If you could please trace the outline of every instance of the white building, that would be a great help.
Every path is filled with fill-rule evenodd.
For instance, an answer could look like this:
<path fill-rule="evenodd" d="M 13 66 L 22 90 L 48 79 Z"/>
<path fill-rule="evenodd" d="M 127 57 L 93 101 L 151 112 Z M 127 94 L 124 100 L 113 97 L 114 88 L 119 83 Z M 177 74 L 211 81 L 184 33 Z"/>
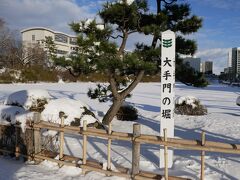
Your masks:
<path fill-rule="evenodd" d="M 201 59 L 199 58 L 187 57 L 183 59 L 183 63 L 186 63 L 190 65 L 190 67 L 192 67 L 195 71 L 200 72 L 200 67 L 201 69 L 200 63 L 201 65 Z"/>
<path fill-rule="evenodd" d="M 213 72 L 213 62 L 211 61 L 207 61 L 203 62 L 201 66 L 202 66 L 202 72 L 206 74 L 212 74 Z"/>
<path fill-rule="evenodd" d="M 57 51 L 57 55 L 68 55 L 72 52 L 74 51 L 74 50 L 77 46 L 77 37 L 72 35 L 70 35 L 60 32 L 54 31 L 50 29 L 42 27 L 31 27 L 33 28 L 28 28 L 21 31 L 23 44 L 27 47 L 32 46 L 32 45 L 37 43 L 41 45 L 42 45 L 43 48 L 45 48 L 44 45 L 45 38 L 50 36 L 53 40 L 56 45 Z"/>
<path fill-rule="evenodd" d="M 232 51 L 229 51 L 228 56 L 228 67 L 232 67 Z"/>
<path fill-rule="evenodd" d="M 233 78 L 234 80 L 239 77 L 240 77 L 240 47 L 235 47 L 237 48 L 232 48 L 231 52 L 232 54 L 232 72 Z"/>
<path fill-rule="evenodd" d="M 236 48 L 231 48 L 231 49 L 228 53 L 228 67 L 226 68 L 225 69 L 224 73 L 227 74 L 229 74 L 229 79 L 230 81 L 234 81 L 238 78 L 239 80 L 240 74 L 240 47 L 234 47 Z"/>

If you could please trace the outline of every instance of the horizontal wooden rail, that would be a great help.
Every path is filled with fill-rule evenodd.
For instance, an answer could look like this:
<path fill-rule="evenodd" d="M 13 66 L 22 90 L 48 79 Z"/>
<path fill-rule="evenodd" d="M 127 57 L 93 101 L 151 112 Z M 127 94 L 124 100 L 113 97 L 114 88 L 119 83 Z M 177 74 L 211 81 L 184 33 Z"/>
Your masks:
<path fill-rule="evenodd" d="M 52 162 L 58 163 L 64 165 L 76 167 L 87 169 L 89 171 L 94 171 L 108 175 L 129 178 L 132 176 L 126 172 L 129 172 L 130 170 L 129 169 L 120 167 L 118 168 L 117 166 L 116 169 L 120 172 L 106 170 L 102 168 L 102 165 L 87 161 L 87 163 L 86 165 L 75 163 L 70 162 L 62 161 L 55 159 L 43 156 L 44 155 L 36 155 L 36 159 L 37 158 L 45 160 L 48 160 Z M 137 176 L 136 174 L 135 179 L 138 180 L 148 180 L 159 179 L 159 177 L 163 177 L 163 176 L 149 172 L 141 171 Z M 187 180 L 189 179 L 179 177 L 169 176 L 169 180 Z M 124 169 L 124 172 L 118 170 L 120 169 Z"/>
<path fill-rule="evenodd" d="M 240 154 L 240 149 L 230 148 L 225 148 L 213 146 L 207 145 L 201 146 L 203 145 L 197 144 L 194 145 L 186 144 L 185 143 L 180 141 L 176 142 L 172 141 L 173 142 L 167 141 L 167 142 L 160 140 L 160 141 L 149 139 L 145 139 L 140 136 L 135 140 L 142 143 L 156 144 L 161 145 L 165 145 L 176 148 L 181 149 L 193 150 L 202 151 L 216 152 L 223 153 L 236 154 Z"/>
<path fill-rule="evenodd" d="M 205 145 L 203 147 L 201 141 L 202 140 L 190 140 L 174 138 L 168 138 L 168 142 L 165 142 L 163 137 L 151 135 L 143 135 L 141 134 L 140 136 L 136 138 L 136 142 L 153 144 L 158 145 L 166 145 L 174 148 L 192 150 L 202 151 L 217 152 L 221 153 L 240 154 L 240 145 L 238 144 L 232 144 L 217 142 L 209 141 L 205 141 Z M 134 136 L 130 133 L 118 132 L 114 132 L 114 131 L 110 134 L 107 133 L 107 131 L 98 129 L 90 128 L 88 128 L 86 132 L 82 132 L 82 128 L 78 127 L 67 126 L 61 127 L 57 124 L 41 121 L 42 122 L 38 124 L 34 124 L 34 128 L 44 128 L 52 130 L 61 131 L 59 132 L 63 131 L 67 133 L 71 133 L 90 136 L 102 138 L 107 139 L 121 140 L 128 141 L 132 141 L 133 137 Z"/>
<path fill-rule="evenodd" d="M 75 163 L 70 162 L 62 161 L 55 159 L 43 156 L 44 155 L 36 155 L 36 159 L 37 158 L 45 160 L 48 160 L 52 162 L 58 163 L 64 165 L 70 166 L 83 168 L 88 170 L 90 171 L 94 171 L 108 175 L 115 176 L 123 177 L 127 178 L 131 178 L 131 175 L 127 173 L 125 173 L 130 171 L 128 170 L 125 172 L 123 172 L 111 171 L 103 169 L 101 165 L 96 165 L 92 163 L 87 162 L 87 164 L 86 165 Z M 156 174 L 150 172 L 140 171 L 140 173 L 135 176 L 135 179 L 138 180 L 149 180 L 158 179 L 164 176 Z M 177 177 L 173 176 L 169 176 L 169 180 L 190 180 L 186 178 Z M 117 170 L 120 168 L 116 168 Z M 128 168 L 123 168 L 126 169 Z"/>
<path fill-rule="evenodd" d="M 232 144 L 217 142 L 210 141 L 206 141 L 205 144 L 207 146 L 217 147 L 226 148 L 236 149 L 240 149 L 240 144 Z M 190 140 L 184 139 L 172 138 L 168 138 L 168 141 L 174 143 L 179 143 L 189 145 L 201 145 L 201 140 Z M 163 141 L 163 137 L 150 135 L 141 135 L 141 138 L 144 139 L 152 140 L 157 141 Z"/>
<path fill-rule="evenodd" d="M 217 142 L 209 141 L 205 141 L 205 145 L 203 147 L 201 141 L 202 140 L 192 140 L 173 138 L 168 138 L 167 142 L 164 141 L 163 137 L 151 135 L 145 135 L 141 134 L 136 140 L 137 142 L 153 144 L 162 145 L 166 145 L 174 148 L 183 149 L 202 151 L 216 152 L 225 153 L 236 154 L 240 154 L 240 144 L 232 144 Z M 87 136 L 99 137 L 100 138 L 117 140 L 132 141 L 133 135 L 130 133 L 118 132 L 114 132 L 114 131 L 110 134 L 107 133 L 107 131 L 98 129 L 90 128 L 88 128 L 86 132 L 84 132 Z M 35 124 L 31 127 L 27 126 L 28 129 L 37 128 L 43 128 L 51 130 L 59 131 L 63 131 L 67 133 L 71 133 L 83 135 L 83 132 L 82 128 L 78 127 L 68 126 L 60 127 L 60 125 L 55 123 L 50 123 L 45 121 L 41 121 L 40 123 Z M 17 127 L 19 126 L 18 124 Z"/>
<path fill-rule="evenodd" d="M 63 160 L 54 159 L 54 157 L 49 157 L 43 154 L 39 153 L 40 154 L 35 154 L 32 156 L 28 156 L 20 153 L 21 156 L 29 158 L 33 158 L 33 157 L 37 159 L 46 160 L 63 165 L 82 168 L 89 170 L 87 171 L 94 171 L 108 175 L 112 176 L 116 176 L 128 178 L 132 178 L 131 177 L 130 173 L 129 175 L 130 169 L 121 167 L 116 167 L 116 170 L 118 171 L 111 171 L 103 169 L 103 165 L 100 163 L 93 161 L 89 161 L 88 159 L 86 165 L 80 164 L 79 165 L 78 161 L 73 162 L 76 157 L 71 156 L 63 154 Z M 135 179 L 138 180 L 148 180 L 159 179 L 160 177 L 164 177 L 162 175 L 156 174 L 150 172 L 140 171 L 140 173 L 135 176 Z M 190 180 L 186 178 L 177 177 L 173 176 L 169 176 L 169 180 Z M 14 153 L 14 152 L 2 149 L 0 149 L 0 152 L 10 153 Z M 80 157 L 79 160 L 81 160 Z"/>

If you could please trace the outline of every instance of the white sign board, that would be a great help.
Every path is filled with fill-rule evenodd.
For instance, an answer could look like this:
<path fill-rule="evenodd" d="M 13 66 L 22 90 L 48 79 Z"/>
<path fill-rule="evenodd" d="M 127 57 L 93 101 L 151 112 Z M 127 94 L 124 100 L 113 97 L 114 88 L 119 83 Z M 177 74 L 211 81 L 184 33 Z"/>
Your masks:
<path fill-rule="evenodd" d="M 174 110 L 175 104 L 174 99 L 175 93 L 174 95 L 175 77 L 175 33 L 169 30 L 166 31 L 162 33 L 161 55 L 161 111 L 160 132 L 160 136 L 164 136 L 164 129 L 167 129 L 167 137 L 174 137 Z M 168 154 L 168 166 L 172 168 L 173 158 L 173 151 L 169 149 Z M 160 149 L 160 168 L 164 168 L 164 149 Z"/>

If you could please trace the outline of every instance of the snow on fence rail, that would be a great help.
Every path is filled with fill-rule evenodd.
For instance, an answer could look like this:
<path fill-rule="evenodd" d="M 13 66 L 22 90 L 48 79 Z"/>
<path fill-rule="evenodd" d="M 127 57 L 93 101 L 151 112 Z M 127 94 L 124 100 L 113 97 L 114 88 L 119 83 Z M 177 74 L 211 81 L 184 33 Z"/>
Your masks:
<path fill-rule="evenodd" d="M 83 174 L 87 171 L 96 171 L 110 176 L 111 175 L 123 177 L 127 178 L 147 180 L 148 179 L 162 179 L 160 178 L 179 180 L 187 178 L 168 176 L 168 168 L 164 168 L 164 176 L 148 172 L 139 171 L 140 153 L 140 149 L 141 143 L 145 143 L 159 145 L 163 145 L 166 153 L 164 157 L 165 167 L 168 167 L 167 163 L 167 151 L 168 147 L 180 149 L 193 150 L 197 150 L 201 152 L 201 175 L 200 179 L 204 179 L 204 171 L 205 151 L 235 154 L 240 154 L 240 144 L 230 144 L 210 141 L 206 141 L 205 136 L 205 132 L 202 132 L 202 136 L 201 140 L 192 140 L 172 138 L 167 138 L 166 133 L 164 137 L 141 134 L 141 126 L 137 123 L 133 125 L 133 133 L 116 132 L 111 130 L 111 125 L 109 125 L 108 131 L 99 129 L 88 128 L 85 121 L 83 128 L 70 126 L 64 126 L 64 117 L 62 117 L 61 125 L 40 120 L 40 116 L 37 112 L 34 117 L 34 122 L 27 127 L 27 131 L 30 136 L 32 131 L 32 137 L 26 137 L 34 142 L 29 145 L 34 147 L 28 147 L 29 150 L 25 153 L 20 151 L 18 140 L 20 135 L 19 134 L 18 125 L 15 126 L 16 131 L 15 132 L 16 139 L 15 148 L 15 154 L 17 158 L 20 154 L 36 161 L 43 160 L 47 160 L 58 163 L 60 167 L 64 165 L 79 167 L 83 169 Z M 117 171 L 111 170 L 111 144 L 112 140 L 120 140 L 129 141 L 133 143 L 132 150 L 133 155 L 132 158 L 132 170 L 122 167 L 116 167 Z M 103 170 L 103 164 L 98 162 L 87 160 L 87 136 L 108 139 L 108 144 L 107 170 Z M 64 133 L 83 135 L 83 150 L 82 159 L 74 156 L 65 155 L 63 151 L 64 141 Z M 54 130 L 60 132 L 60 138 L 59 159 L 54 158 L 59 154 L 51 152 L 48 152 L 41 148 L 41 129 L 45 129 Z M 13 153 L 13 151 L 9 151 L 3 148 L 0 142 L 0 151 L 4 152 Z M 0 125 L 0 129 L 5 127 L 10 125 Z M 82 161 L 81 165 L 78 161 Z M 0 133 L 0 139 L 2 136 Z M 30 152 L 31 148 L 33 152 Z"/>

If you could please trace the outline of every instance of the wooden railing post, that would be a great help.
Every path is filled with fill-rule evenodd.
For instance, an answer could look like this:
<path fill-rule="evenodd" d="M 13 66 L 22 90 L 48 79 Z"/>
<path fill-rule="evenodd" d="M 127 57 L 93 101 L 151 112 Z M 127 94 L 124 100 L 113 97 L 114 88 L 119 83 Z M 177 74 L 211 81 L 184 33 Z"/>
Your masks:
<path fill-rule="evenodd" d="M 41 137 L 40 128 L 34 128 L 34 154 L 37 154 L 41 152 Z M 36 113 L 38 112 L 34 113 L 33 120 L 34 120 L 34 124 L 36 124 L 40 123 L 41 119 L 41 117 L 40 113 Z"/>
<path fill-rule="evenodd" d="M 85 165 L 86 165 L 87 155 L 87 135 L 85 134 L 83 134 L 83 152 L 82 159 L 83 157 L 82 164 Z M 83 121 L 83 133 L 87 131 L 87 121 L 85 121 L 87 120 Z M 83 175 L 84 173 L 85 175 L 86 171 L 83 167 L 82 172 Z"/>
<path fill-rule="evenodd" d="M 134 124 L 133 127 L 133 132 L 132 149 L 132 176 L 133 180 L 138 173 L 139 173 L 139 169 L 140 155 L 140 142 L 136 142 L 135 139 L 141 135 L 141 128 L 140 124 Z"/>
<path fill-rule="evenodd" d="M 63 160 L 64 148 L 64 131 L 61 131 L 60 134 L 60 143 L 59 156 L 59 160 Z M 60 127 L 63 128 L 64 128 L 64 118 L 65 120 L 64 115 L 63 113 L 61 114 L 60 115 L 61 122 Z"/>
<path fill-rule="evenodd" d="M 168 180 L 168 146 L 166 145 L 164 145 L 164 166 L 165 166 L 164 170 L 165 174 L 164 172 L 165 177 L 165 180 Z M 164 141 L 167 142 L 167 129 L 164 129 Z"/>
<path fill-rule="evenodd" d="M 204 176 L 205 162 L 205 151 L 201 151 L 201 175 L 200 179 L 203 180 L 204 180 Z M 201 145 L 204 146 L 205 144 L 205 133 L 203 130 L 201 138 L 202 142 L 201 140 Z"/>
<path fill-rule="evenodd" d="M 107 156 L 108 154 L 107 159 L 107 170 L 111 170 L 111 138 L 108 138 L 108 147 Z M 109 125 L 108 134 L 111 135 L 112 130 L 112 126 L 110 122 Z"/>

